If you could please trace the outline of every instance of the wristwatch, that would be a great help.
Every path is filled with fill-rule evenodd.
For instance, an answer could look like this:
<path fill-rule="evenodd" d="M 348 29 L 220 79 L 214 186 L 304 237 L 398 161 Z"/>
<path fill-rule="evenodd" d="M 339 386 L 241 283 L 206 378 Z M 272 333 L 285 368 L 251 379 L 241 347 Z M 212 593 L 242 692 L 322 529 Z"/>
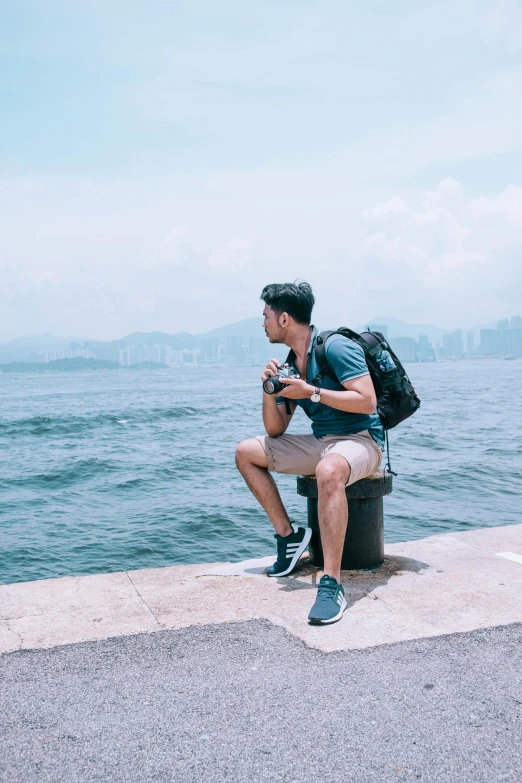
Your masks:
<path fill-rule="evenodd" d="M 319 403 L 321 400 L 321 391 L 320 387 L 315 387 L 315 389 L 314 393 L 310 396 L 311 401 L 315 403 Z"/>

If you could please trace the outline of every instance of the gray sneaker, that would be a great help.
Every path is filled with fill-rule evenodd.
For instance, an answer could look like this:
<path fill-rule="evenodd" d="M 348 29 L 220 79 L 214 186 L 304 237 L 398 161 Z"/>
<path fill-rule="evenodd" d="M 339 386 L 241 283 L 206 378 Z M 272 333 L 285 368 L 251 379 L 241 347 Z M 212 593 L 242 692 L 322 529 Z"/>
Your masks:
<path fill-rule="evenodd" d="M 317 597 L 308 617 L 310 624 L 319 625 L 333 623 L 341 619 L 343 613 L 347 606 L 343 586 L 334 579 L 328 575 L 324 575 L 321 579 L 319 584 Z"/>
<path fill-rule="evenodd" d="M 271 577 L 280 576 L 285 576 L 291 573 L 300 557 L 306 549 L 309 543 L 312 532 L 311 528 L 299 526 L 292 522 L 293 533 L 285 537 L 275 534 L 277 545 L 277 558 L 274 564 L 267 569 L 266 574 Z"/>

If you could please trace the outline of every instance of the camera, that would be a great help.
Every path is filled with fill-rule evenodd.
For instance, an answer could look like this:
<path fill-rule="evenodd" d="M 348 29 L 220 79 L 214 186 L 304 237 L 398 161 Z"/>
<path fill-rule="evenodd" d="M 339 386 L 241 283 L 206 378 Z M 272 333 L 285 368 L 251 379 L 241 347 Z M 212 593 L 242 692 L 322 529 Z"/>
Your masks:
<path fill-rule="evenodd" d="M 277 376 L 272 376 L 263 382 L 263 388 L 266 393 L 271 395 L 280 393 L 286 386 L 279 381 L 279 377 L 288 378 L 294 378 L 299 379 L 300 375 L 296 369 L 296 368 L 289 364 L 286 364 L 279 367 L 278 374 Z"/>

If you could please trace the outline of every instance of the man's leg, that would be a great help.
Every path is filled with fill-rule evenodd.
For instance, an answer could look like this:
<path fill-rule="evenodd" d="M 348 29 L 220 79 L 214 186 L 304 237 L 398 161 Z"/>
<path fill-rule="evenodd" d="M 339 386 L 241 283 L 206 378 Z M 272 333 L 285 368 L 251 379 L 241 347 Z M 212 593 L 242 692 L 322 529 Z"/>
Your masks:
<path fill-rule="evenodd" d="M 348 519 L 348 507 L 345 489 L 350 476 L 350 467 L 345 458 L 337 454 L 328 454 L 318 464 L 316 470 L 316 476 L 318 488 L 318 512 L 322 545 L 324 558 L 324 572 L 335 579 L 340 583 L 340 568 Z"/>
<path fill-rule="evenodd" d="M 268 470 L 268 461 L 263 447 L 257 438 L 250 438 L 238 444 L 236 451 L 236 464 L 251 491 L 267 513 L 278 535 L 285 537 L 293 533 L 289 518 L 274 480 Z"/>

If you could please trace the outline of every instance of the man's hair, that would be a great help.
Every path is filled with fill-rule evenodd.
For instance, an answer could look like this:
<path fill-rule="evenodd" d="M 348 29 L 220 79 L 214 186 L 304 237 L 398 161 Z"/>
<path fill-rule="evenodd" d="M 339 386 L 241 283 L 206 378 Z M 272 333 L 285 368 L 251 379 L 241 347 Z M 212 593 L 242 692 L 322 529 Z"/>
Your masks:
<path fill-rule="evenodd" d="M 288 313 L 298 324 L 310 325 L 312 310 L 315 302 L 315 298 L 312 292 L 311 286 L 307 282 L 295 283 L 273 284 L 265 286 L 261 294 L 261 299 L 268 305 L 279 315 L 284 312 Z"/>

